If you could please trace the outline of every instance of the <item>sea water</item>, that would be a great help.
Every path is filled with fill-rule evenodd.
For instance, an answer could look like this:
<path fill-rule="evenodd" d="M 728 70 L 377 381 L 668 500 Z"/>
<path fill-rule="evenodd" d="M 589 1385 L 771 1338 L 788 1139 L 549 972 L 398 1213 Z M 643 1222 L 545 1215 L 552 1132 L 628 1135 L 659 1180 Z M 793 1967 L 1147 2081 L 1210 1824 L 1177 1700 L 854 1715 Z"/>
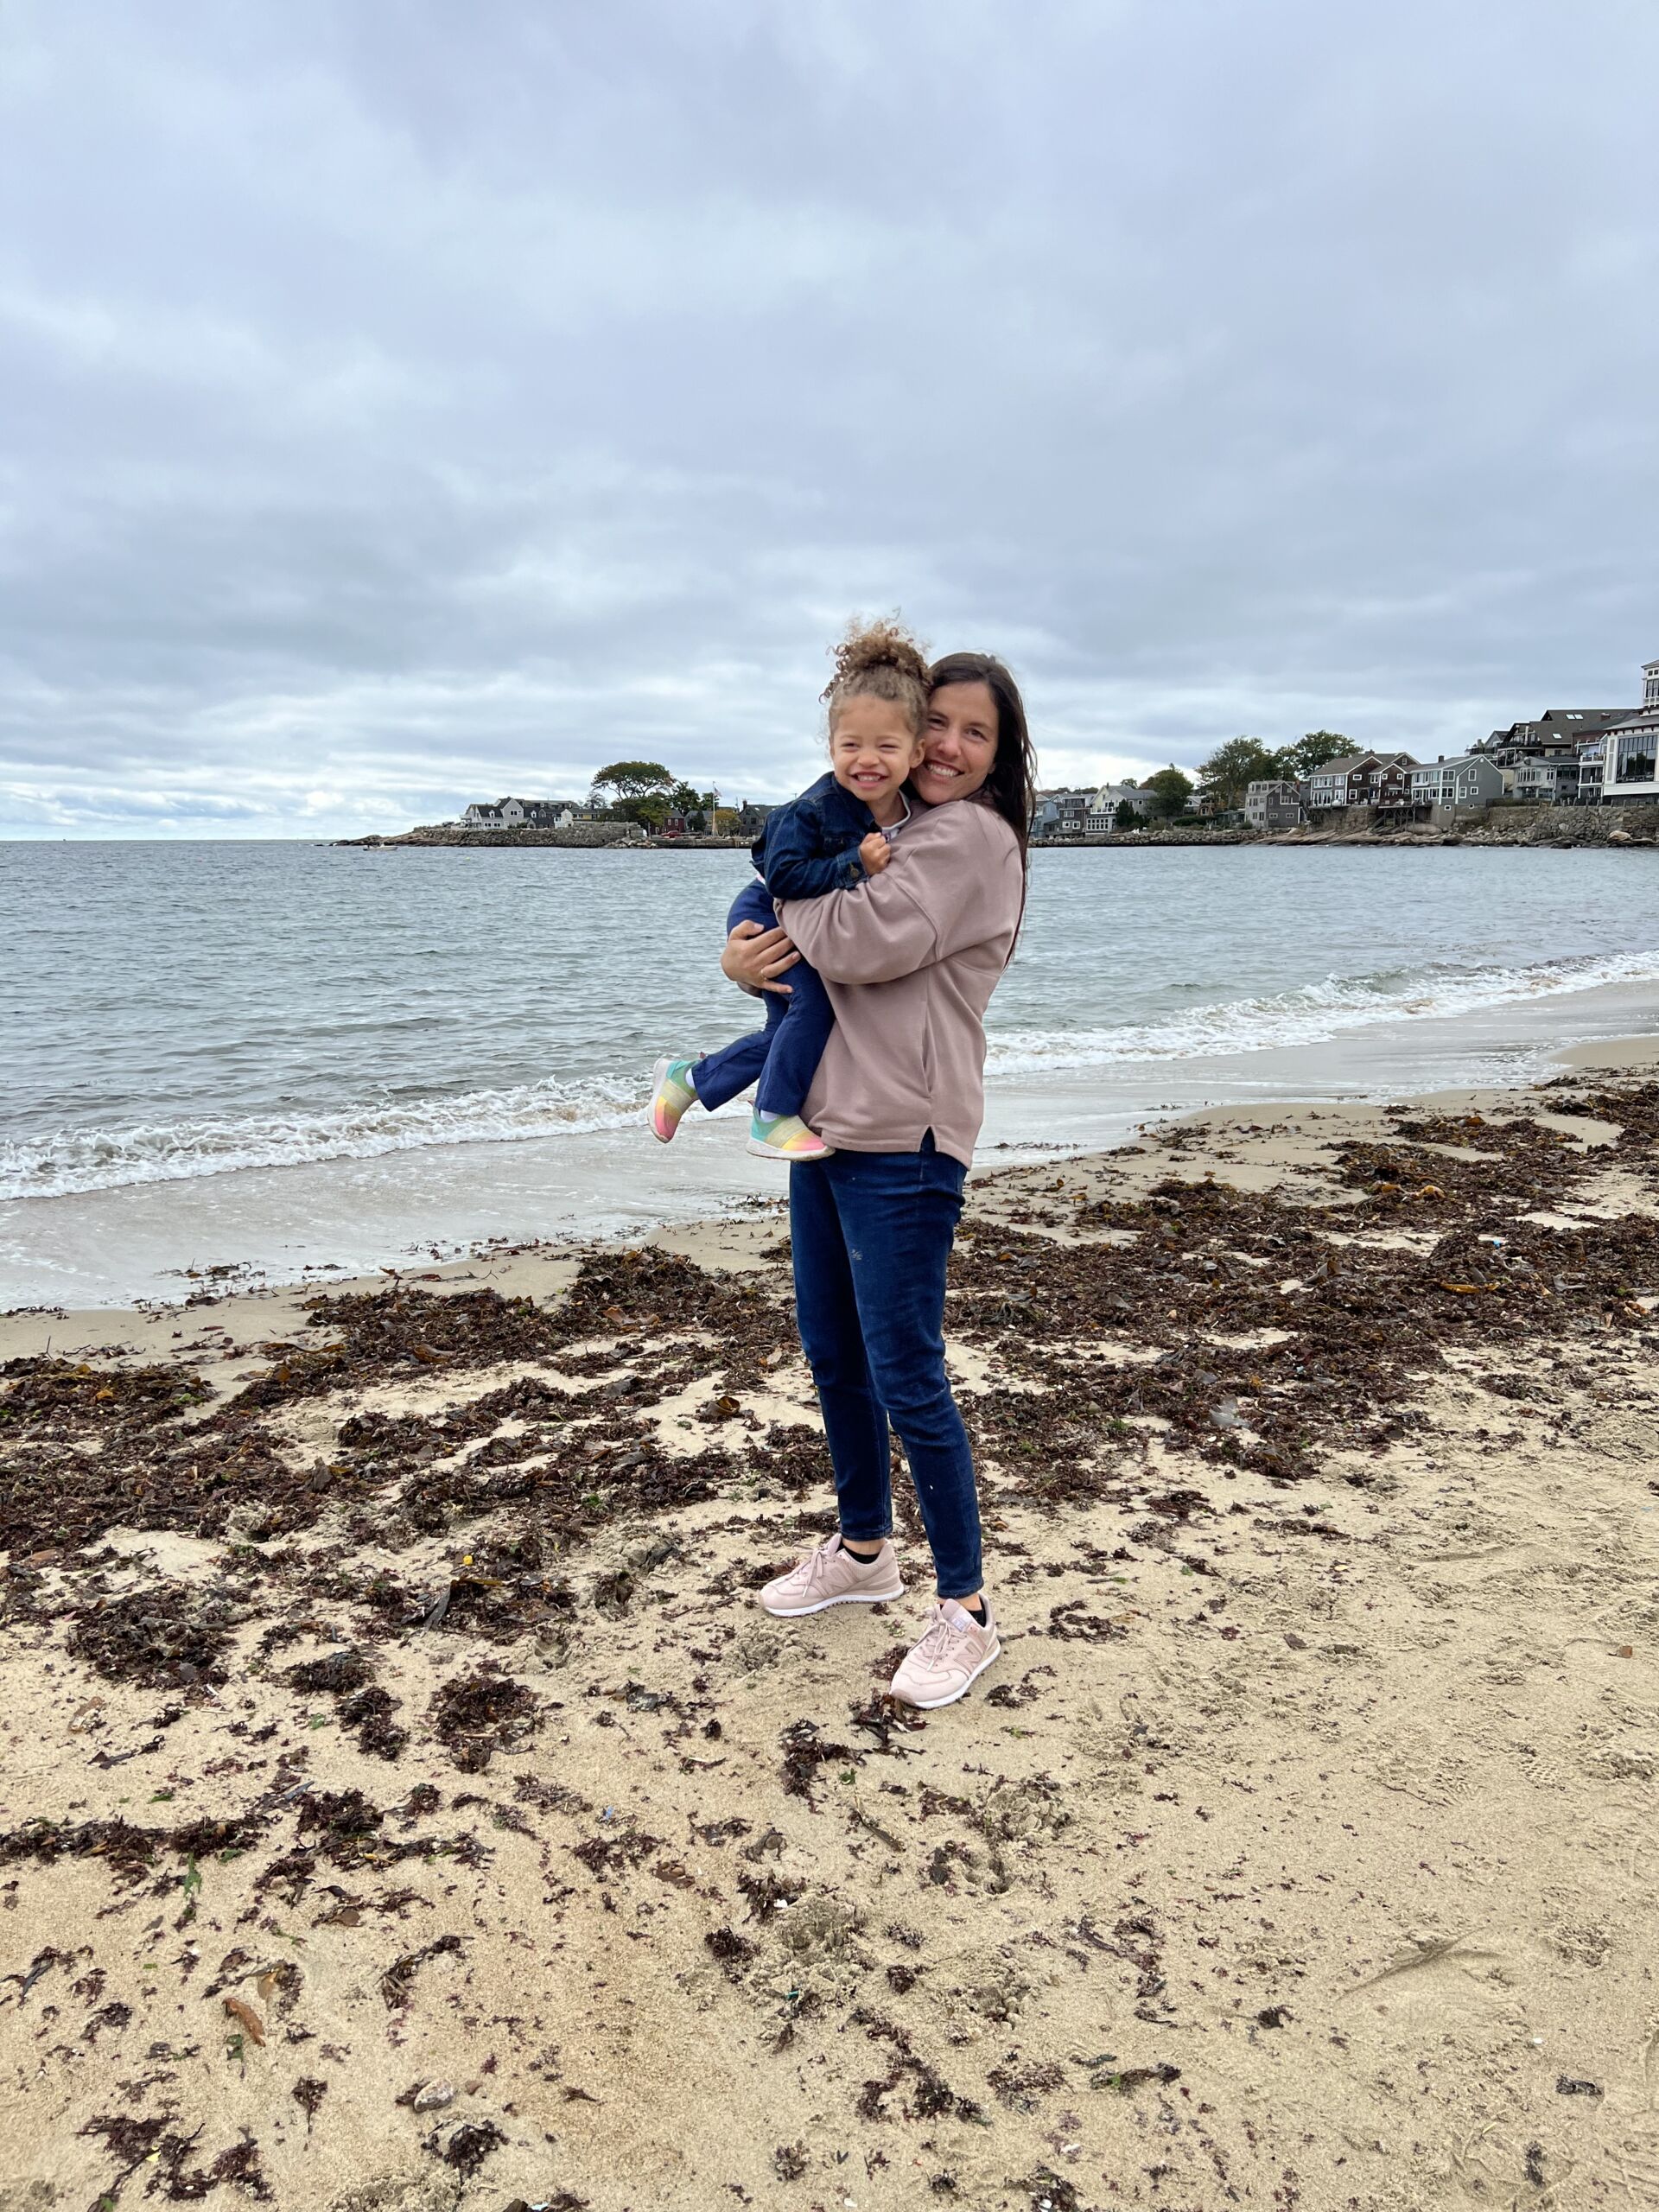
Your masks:
<path fill-rule="evenodd" d="M 185 1268 L 230 1263 L 279 1276 L 378 1266 L 490 1239 L 618 1232 L 780 1192 L 782 1174 L 743 1153 L 741 1121 L 693 1116 L 671 1151 L 652 1144 L 639 1118 L 655 1058 L 721 1044 L 756 1017 L 717 970 L 727 906 L 748 874 L 744 855 L 207 842 L 0 844 L 4 1045 L 0 1055 L 0 1304 L 105 1302 L 188 1288 Z M 1119 1139 L 1147 1114 L 1212 1101 L 1371 1094 L 1533 1072 L 1553 1043 L 1647 1027 L 1659 997 L 1659 889 L 1647 851 L 1246 847 L 1037 852 L 1020 950 L 988 1013 L 987 1156 Z"/>

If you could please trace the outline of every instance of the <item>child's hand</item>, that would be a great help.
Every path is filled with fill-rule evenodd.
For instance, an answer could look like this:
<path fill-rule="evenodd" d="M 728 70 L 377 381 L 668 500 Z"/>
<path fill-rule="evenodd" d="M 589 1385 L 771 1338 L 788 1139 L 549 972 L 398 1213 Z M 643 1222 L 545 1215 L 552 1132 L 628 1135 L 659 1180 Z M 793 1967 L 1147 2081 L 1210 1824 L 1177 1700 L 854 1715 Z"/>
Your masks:
<path fill-rule="evenodd" d="M 891 858 L 891 847 L 885 836 L 879 831 L 873 831 L 864 837 L 859 845 L 859 857 L 868 876 L 878 874 L 888 865 Z"/>

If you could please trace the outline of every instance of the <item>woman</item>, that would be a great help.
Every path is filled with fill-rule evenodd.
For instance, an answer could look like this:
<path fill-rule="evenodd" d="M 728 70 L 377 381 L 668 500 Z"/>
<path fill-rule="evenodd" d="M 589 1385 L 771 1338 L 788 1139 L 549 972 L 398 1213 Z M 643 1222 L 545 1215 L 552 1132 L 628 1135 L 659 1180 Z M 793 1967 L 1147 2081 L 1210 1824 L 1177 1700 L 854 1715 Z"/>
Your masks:
<path fill-rule="evenodd" d="M 944 1370 L 943 1327 L 947 1262 L 982 1111 L 983 1010 L 1011 956 L 1023 909 L 1033 763 L 1023 704 L 1009 672 L 989 655 L 952 654 L 931 669 L 924 759 L 910 782 L 925 808 L 894 846 L 891 866 L 859 888 L 782 904 L 778 931 L 741 923 L 728 941 L 723 971 L 749 989 L 781 990 L 797 945 L 826 984 L 836 1020 L 804 1112 L 835 1149 L 832 1158 L 791 1167 L 791 1221 L 798 1328 L 819 1398 L 837 1487 L 838 1533 L 759 1593 L 768 1612 L 789 1619 L 842 1603 L 879 1603 L 903 1592 L 892 1539 L 888 1421 L 904 1446 L 934 1560 L 938 1605 L 932 1623 L 894 1675 L 892 1694 L 925 1710 L 954 1702 L 1001 1653 L 995 1616 L 982 1586 L 980 1523 L 970 1446 Z"/>

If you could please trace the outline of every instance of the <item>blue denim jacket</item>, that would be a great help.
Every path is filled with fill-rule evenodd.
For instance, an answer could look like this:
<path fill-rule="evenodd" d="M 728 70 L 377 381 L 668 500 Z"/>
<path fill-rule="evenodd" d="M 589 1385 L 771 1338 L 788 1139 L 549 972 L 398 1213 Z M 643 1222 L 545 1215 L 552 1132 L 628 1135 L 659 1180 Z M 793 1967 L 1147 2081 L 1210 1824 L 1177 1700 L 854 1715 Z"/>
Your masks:
<path fill-rule="evenodd" d="M 850 888 L 865 880 L 866 873 L 857 852 L 858 843 L 877 826 L 869 808 L 827 772 L 795 800 L 776 809 L 768 818 L 762 836 L 752 848 L 752 859 L 774 899 L 814 897 L 838 889 Z"/>

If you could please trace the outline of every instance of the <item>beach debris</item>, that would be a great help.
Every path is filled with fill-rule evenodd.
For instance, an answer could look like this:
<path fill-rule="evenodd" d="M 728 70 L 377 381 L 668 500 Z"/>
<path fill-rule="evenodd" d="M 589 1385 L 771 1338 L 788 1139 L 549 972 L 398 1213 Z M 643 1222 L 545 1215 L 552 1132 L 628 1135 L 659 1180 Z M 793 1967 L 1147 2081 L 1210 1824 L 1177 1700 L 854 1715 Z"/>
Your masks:
<path fill-rule="evenodd" d="M 454 2101 L 458 2093 L 454 2085 L 449 2082 L 439 2080 L 422 2084 L 410 2101 L 411 2108 L 418 2113 L 444 2109 Z"/>
<path fill-rule="evenodd" d="M 734 1982 L 741 1980 L 755 1956 L 757 1947 L 753 1942 L 727 1926 L 715 1929 L 704 1936 L 705 1946 L 728 1979 Z"/>
<path fill-rule="evenodd" d="M 846 1768 L 861 1764 L 865 1755 L 863 1750 L 823 1738 L 818 1724 L 804 1718 L 791 1724 L 784 1732 L 783 1787 L 786 1794 L 814 1802 L 814 1785 L 822 1767 L 830 1764 Z"/>
<path fill-rule="evenodd" d="M 429 1943 L 396 1959 L 379 1978 L 380 1994 L 388 2010 L 405 2009 L 412 1999 L 414 1981 L 423 1966 L 435 1958 L 460 1953 L 463 1947 L 461 1936 L 449 1932 Z"/>
<path fill-rule="evenodd" d="M 1566 2096 L 1583 2096 L 1599 2099 L 1605 2093 L 1603 2086 L 1589 2079 L 1571 2077 L 1564 2074 L 1558 2076 L 1555 2087 L 1556 2094 Z"/>
<path fill-rule="evenodd" d="M 259 2202 L 275 2202 L 275 2194 L 261 2167 L 257 2140 L 245 2128 L 238 2141 L 219 2152 L 209 2164 L 191 2165 L 188 2162 L 205 2128 L 205 2122 L 186 2134 L 173 2126 L 171 2114 L 156 2117 L 96 2114 L 77 2131 L 81 2137 L 99 2137 L 118 2168 L 117 2191 L 143 2165 L 152 2170 L 146 2182 L 146 2194 L 175 2202 L 204 2199 L 220 2188 L 237 2188 Z"/>
<path fill-rule="evenodd" d="M 502 1673 L 495 1662 L 486 1660 L 472 1674 L 445 1684 L 434 1697 L 428 1714 L 430 1725 L 448 1750 L 454 1765 L 465 1771 L 481 1771 L 488 1767 L 494 1752 L 519 1742 L 537 1726 L 541 1702 L 527 1687 Z"/>
<path fill-rule="evenodd" d="M 290 2095 L 301 2107 L 305 2114 L 308 2134 L 327 2094 L 328 2083 L 315 2076 L 305 2076 L 296 2082 L 290 2090 Z"/>
<path fill-rule="evenodd" d="M 162 1583 L 114 1599 L 99 1599 L 73 1614 L 67 1646 L 71 1655 L 87 1662 L 106 1681 L 132 1682 L 153 1688 L 222 1685 L 227 1678 L 225 1661 L 234 1619 L 234 1611 L 224 1599 L 201 1598 L 181 1585 Z"/>
<path fill-rule="evenodd" d="M 503 2131 L 493 2121 L 467 2120 L 442 2126 L 423 2139 L 423 2147 L 468 2179 L 507 2139 Z"/>

